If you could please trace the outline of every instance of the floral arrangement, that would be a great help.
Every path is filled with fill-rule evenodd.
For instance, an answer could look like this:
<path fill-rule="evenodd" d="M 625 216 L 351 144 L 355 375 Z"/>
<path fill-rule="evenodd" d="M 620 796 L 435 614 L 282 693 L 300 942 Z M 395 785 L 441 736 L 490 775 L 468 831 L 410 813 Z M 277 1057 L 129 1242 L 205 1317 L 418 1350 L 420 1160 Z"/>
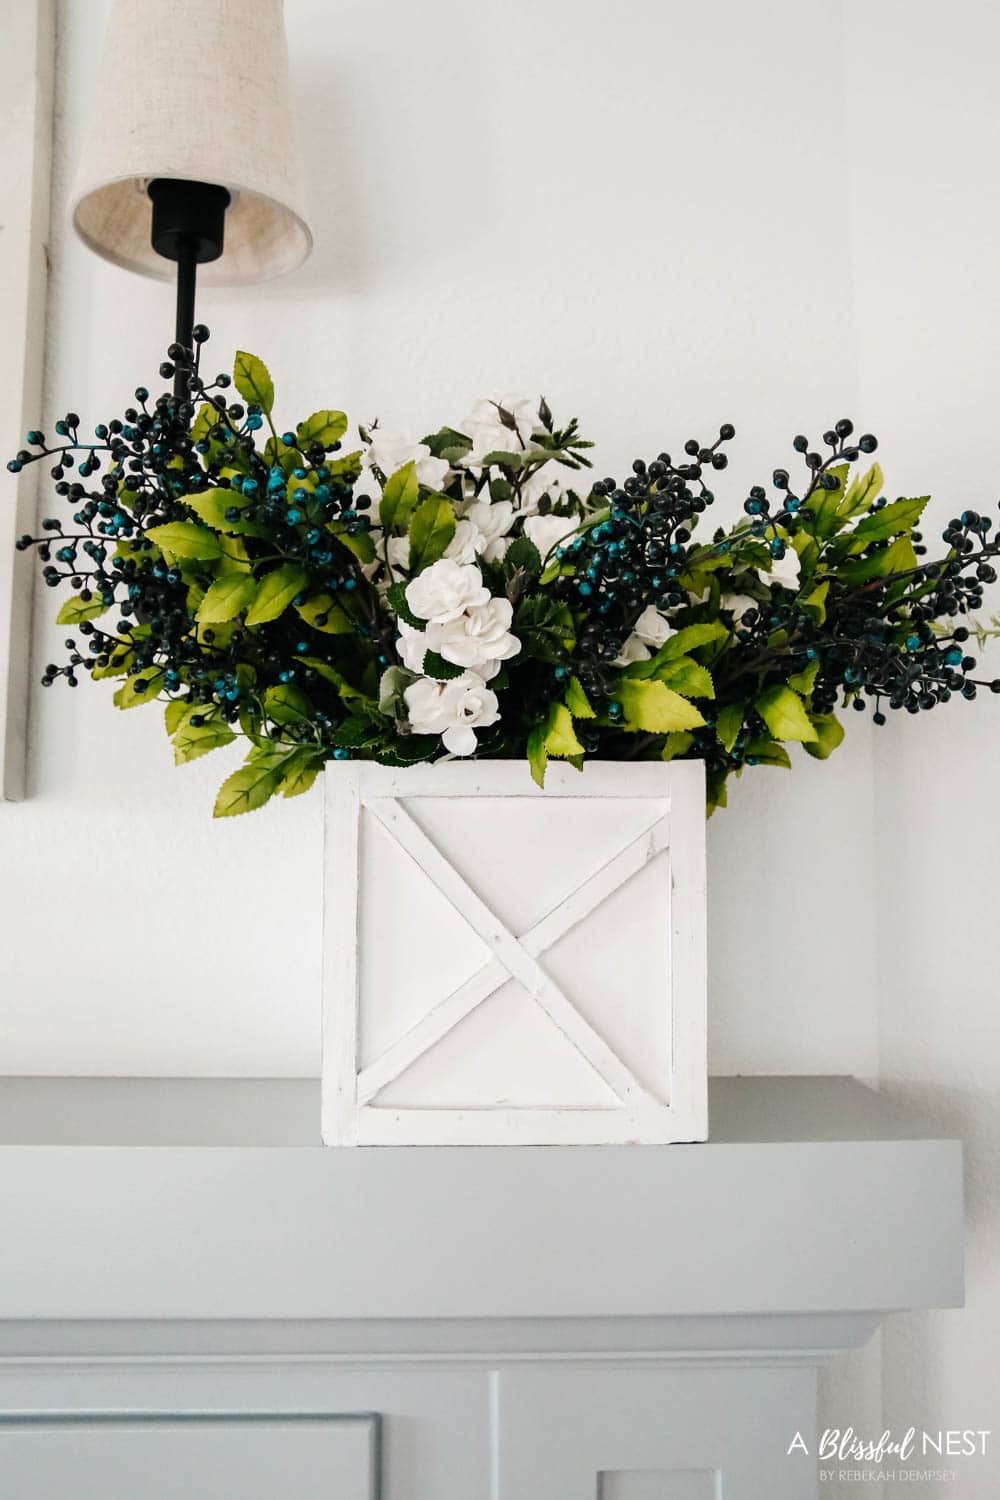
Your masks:
<path fill-rule="evenodd" d="M 703 758 L 712 808 L 725 802 L 728 777 L 751 765 L 789 766 L 788 742 L 826 759 L 844 737 L 835 708 L 918 711 L 977 692 L 976 660 L 967 654 L 968 616 L 996 577 L 990 519 L 969 510 L 948 525 L 943 556 L 928 561 L 918 525 L 927 497 L 886 500 L 879 465 L 853 470 L 877 445 L 843 419 L 822 436 L 825 453 L 798 435 L 802 483 L 782 468 L 748 491 L 740 524 L 696 538 L 734 431 L 727 423 L 711 444 L 689 439 L 678 462 L 667 453 L 635 462 L 627 479 L 590 478 L 589 448 L 574 420 L 560 427 L 544 400 L 505 395 L 475 403 L 467 418 L 416 441 L 361 426 L 357 445 L 344 452 L 347 416 L 322 409 L 287 431 L 275 427 L 273 380 L 258 357 L 239 352 L 232 377 L 201 378 L 200 355 L 208 330 L 197 327 L 193 352 L 173 345 L 159 373 L 178 390 L 155 399 L 141 386 L 123 417 L 98 425 L 87 442 L 74 412 L 56 423 L 56 443 L 34 430 L 8 469 L 45 459 L 72 520 L 46 519 L 17 545 L 38 548 L 46 584 L 73 589 L 56 618 L 71 629 L 65 663 L 47 665 L 42 681 L 116 678 L 120 710 L 160 700 L 178 764 L 245 737 L 249 755 L 218 793 L 215 816 L 238 814 L 308 789 L 325 760 L 364 757 L 399 766 L 446 756 L 527 757 L 540 784 L 549 760 Z"/>

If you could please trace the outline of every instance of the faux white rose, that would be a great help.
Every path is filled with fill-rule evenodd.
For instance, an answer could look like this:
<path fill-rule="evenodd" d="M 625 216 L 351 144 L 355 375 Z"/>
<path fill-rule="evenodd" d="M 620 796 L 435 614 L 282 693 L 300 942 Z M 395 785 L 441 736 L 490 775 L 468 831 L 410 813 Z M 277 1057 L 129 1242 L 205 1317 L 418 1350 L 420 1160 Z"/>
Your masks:
<path fill-rule="evenodd" d="M 614 660 L 614 665 L 623 667 L 635 662 L 649 659 L 652 653 L 648 647 L 634 631 L 624 642 L 620 653 Z"/>
<path fill-rule="evenodd" d="M 404 667 L 418 675 L 423 673 L 425 655 L 428 645 L 425 633 L 400 620 L 398 626 L 397 650 Z"/>
<path fill-rule="evenodd" d="M 450 559 L 463 564 L 474 563 L 479 555 L 485 551 L 486 542 L 478 528 L 471 520 L 461 518 L 456 521 L 456 530 L 443 555 L 446 559 Z"/>
<path fill-rule="evenodd" d="M 407 571 L 409 567 L 410 547 L 409 537 L 404 535 L 393 535 L 388 537 L 385 545 L 386 555 L 391 569 Z"/>
<path fill-rule="evenodd" d="M 510 631 L 513 610 L 510 602 L 502 598 L 491 598 L 487 603 L 467 609 L 459 616 L 444 622 L 430 621 L 424 633 L 428 647 L 453 664 L 481 671 L 487 667 L 516 655 L 521 650 L 521 642 Z"/>
<path fill-rule="evenodd" d="M 477 500 L 465 507 L 464 518 L 475 527 L 483 540 L 480 550 L 487 561 L 497 561 L 502 558 L 509 543 L 508 534 L 514 524 L 515 516 L 513 504 L 508 501 Z"/>
<path fill-rule="evenodd" d="M 646 607 L 635 622 L 632 633 L 626 640 L 619 655 L 615 661 L 615 665 L 624 666 L 636 661 L 645 660 L 667 640 L 673 629 L 668 619 L 652 605 Z"/>
<path fill-rule="evenodd" d="M 390 535 L 387 538 L 381 528 L 373 527 L 370 533 L 376 556 L 372 562 L 360 565 L 361 571 L 367 579 L 373 580 L 387 561 L 390 579 L 399 571 L 408 571 L 409 563 L 409 540 L 407 536 Z"/>
<path fill-rule="evenodd" d="M 463 462 L 475 468 L 489 452 L 521 452 L 529 446 L 532 433 L 539 424 L 540 398 L 508 394 L 478 401 L 459 427 L 472 443 L 472 449 Z"/>
<path fill-rule="evenodd" d="M 450 468 L 447 460 L 434 458 L 428 445 L 408 436 L 394 435 L 377 431 L 366 452 L 365 459 L 368 466 L 377 466 L 387 478 L 410 461 L 414 461 L 416 476 L 419 483 L 433 489 L 440 489 Z"/>
<path fill-rule="evenodd" d="M 673 632 L 673 628 L 668 619 L 652 604 L 645 608 L 636 621 L 633 628 L 634 632 L 644 644 L 658 650 Z"/>
<path fill-rule="evenodd" d="M 564 477 L 567 471 L 564 466 L 552 459 L 544 464 L 522 483 L 520 491 L 520 510 L 526 514 L 533 512 L 544 495 L 548 495 L 553 504 L 558 503 L 567 492 L 568 486 Z"/>
<path fill-rule="evenodd" d="M 735 593 L 722 594 L 720 601 L 720 609 L 732 612 L 736 623 L 740 621 L 744 613 L 751 609 L 759 608 L 759 601 L 748 595 Z"/>
<path fill-rule="evenodd" d="M 408 607 L 420 619 L 442 623 L 455 619 L 467 609 L 486 604 L 490 597 L 488 589 L 484 586 L 479 569 L 473 565 L 459 563 L 450 558 L 441 558 L 410 581 L 406 587 L 405 596 Z"/>
<path fill-rule="evenodd" d="M 549 514 L 544 516 L 533 515 L 526 518 L 523 524 L 524 533 L 536 545 L 544 565 L 550 552 L 578 529 L 579 523 L 578 518 L 571 516 L 560 516 Z"/>
<path fill-rule="evenodd" d="M 500 716 L 497 696 L 475 672 L 467 672 L 446 683 L 424 678 L 406 688 L 404 694 L 410 728 L 417 734 L 440 734 L 445 747 L 450 753 L 461 756 L 474 754 L 477 746 L 475 729 L 488 727 L 497 722 Z"/>
<path fill-rule="evenodd" d="M 798 591 L 800 580 L 800 562 L 799 555 L 792 546 L 787 546 L 782 558 L 773 558 L 770 571 L 758 570 L 760 578 L 766 583 L 778 583 L 792 591 Z"/>

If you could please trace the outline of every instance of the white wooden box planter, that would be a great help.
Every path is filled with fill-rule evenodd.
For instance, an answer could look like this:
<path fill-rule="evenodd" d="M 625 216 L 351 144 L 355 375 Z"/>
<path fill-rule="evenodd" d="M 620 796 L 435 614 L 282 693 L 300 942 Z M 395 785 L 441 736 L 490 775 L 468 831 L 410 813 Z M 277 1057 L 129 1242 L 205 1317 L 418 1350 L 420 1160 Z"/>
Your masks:
<path fill-rule="evenodd" d="M 397 770 L 370 763 L 331 763 L 327 772 L 323 1067 L 323 1139 L 329 1144 L 572 1144 L 693 1141 L 706 1139 L 705 793 L 702 763 L 588 763 L 583 772 L 550 762 L 543 791 L 533 784 L 526 761 L 459 762 Z"/>

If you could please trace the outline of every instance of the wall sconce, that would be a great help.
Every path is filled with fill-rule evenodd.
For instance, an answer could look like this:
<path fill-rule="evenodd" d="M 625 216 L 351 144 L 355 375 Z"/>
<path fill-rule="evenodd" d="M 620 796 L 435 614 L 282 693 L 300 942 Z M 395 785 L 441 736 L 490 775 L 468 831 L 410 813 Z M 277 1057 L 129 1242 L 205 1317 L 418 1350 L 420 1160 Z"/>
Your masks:
<path fill-rule="evenodd" d="M 191 350 L 197 267 L 210 284 L 251 283 L 279 275 L 298 267 L 311 252 L 312 238 L 304 210 L 281 0 L 173 0 L 166 6 L 151 0 L 114 0 L 96 84 L 97 100 L 83 146 L 71 199 L 72 222 L 90 249 L 128 270 L 163 280 L 177 274 L 176 343 Z M 175 394 L 184 395 L 183 370 L 178 369 Z"/>

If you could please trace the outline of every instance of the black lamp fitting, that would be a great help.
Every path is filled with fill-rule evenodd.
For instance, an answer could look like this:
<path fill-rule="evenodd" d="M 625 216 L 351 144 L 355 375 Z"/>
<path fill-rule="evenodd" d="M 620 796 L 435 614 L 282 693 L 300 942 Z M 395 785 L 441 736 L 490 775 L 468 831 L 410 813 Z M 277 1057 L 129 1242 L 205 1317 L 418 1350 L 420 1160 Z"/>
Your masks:
<path fill-rule="evenodd" d="M 152 203 L 151 243 L 158 254 L 177 263 L 177 291 L 175 341 L 185 349 L 192 351 L 197 265 L 218 259 L 223 252 L 226 209 L 231 201 L 229 192 L 221 186 L 178 179 L 158 178 L 148 184 L 148 194 Z M 186 394 L 186 372 L 178 366 L 175 377 L 174 394 L 181 400 Z"/>

